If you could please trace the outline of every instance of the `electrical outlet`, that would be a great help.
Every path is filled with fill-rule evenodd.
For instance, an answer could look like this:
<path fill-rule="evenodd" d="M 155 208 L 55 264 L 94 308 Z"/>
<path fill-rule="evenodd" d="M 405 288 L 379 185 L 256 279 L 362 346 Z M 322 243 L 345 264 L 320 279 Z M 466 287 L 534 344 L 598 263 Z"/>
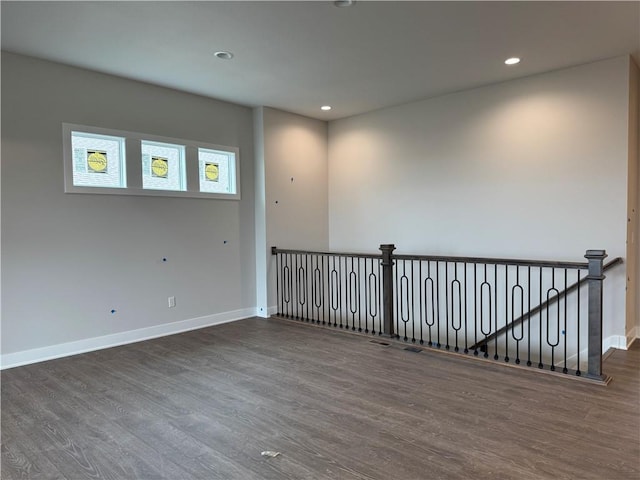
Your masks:
<path fill-rule="evenodd" d="M 175 296 L 172 296 L 168 297 L 168 307 L 171 308 L 175 307 L 176 305 L 176 303 Z"/>

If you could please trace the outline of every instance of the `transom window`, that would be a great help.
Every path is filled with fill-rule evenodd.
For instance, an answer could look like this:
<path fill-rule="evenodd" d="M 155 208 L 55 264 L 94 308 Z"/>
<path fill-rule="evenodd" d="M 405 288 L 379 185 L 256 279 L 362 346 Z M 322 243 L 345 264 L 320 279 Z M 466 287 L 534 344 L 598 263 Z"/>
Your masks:
<path fill-rule="evenodd" d="M 65 174 L 65 193 L 78 193 L 171 196 L 236 199 L 240 199 L 239 178 L 239 149 L 201 142 L 71 124 L 63 124 L 63 142 Z"/>

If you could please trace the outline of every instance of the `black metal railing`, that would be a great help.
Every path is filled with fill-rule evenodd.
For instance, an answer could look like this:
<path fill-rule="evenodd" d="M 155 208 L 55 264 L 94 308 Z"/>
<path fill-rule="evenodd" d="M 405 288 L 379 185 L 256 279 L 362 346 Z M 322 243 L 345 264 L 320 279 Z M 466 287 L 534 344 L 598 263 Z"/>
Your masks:
<path fill-rule="evenodd" d="M 566 262 L 508 259 L 394 254 L 395 245 L 380 245 L 381 254 L 317 252 L 271 248 L 276 260 L 277 315 L 349 330 L 386 336 L 424 346 L 501 362 L 607 381 L 602 373 L 602 290 L 605 250 L 588 250 L 586 256 L 588 262 Z M 616 259 L 606 267 L 620 263 L 622 259 Z"/>
<path fill-rule="evenodd" d="M 382 289 L 381 285 L 382 269 L 381 259 L 377 256 L 358 254 L 310 252 L 287 250 L 280 250 L 273 248 L 272 252 L 276 257 L 276 285 L 278 314 L 288 318 L 296 318 L 355 331 L 376 334 L 383 334 L 382 317 Z"/>

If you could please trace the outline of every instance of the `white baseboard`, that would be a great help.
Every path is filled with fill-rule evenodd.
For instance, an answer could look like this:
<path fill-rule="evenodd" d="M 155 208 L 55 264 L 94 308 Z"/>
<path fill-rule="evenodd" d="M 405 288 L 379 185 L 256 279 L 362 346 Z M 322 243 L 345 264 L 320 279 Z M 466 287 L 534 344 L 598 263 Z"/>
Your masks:
<path fill-rule="evenodd" d="M 271 306 L 266 308 L 262 307 L 257 307 L 256 317 L 257 316 L 263 318 L 268 318 L 273 315 L 277 314 L 277 306 Z"/>
<path fill-rule="evenodd" d="M 256 308 L 248 308 L 239 310 L 210 315 L 164 324 L 71 342 L 6 354 L 0 355 L 0 370 L 93 351 L 142 341 L 234 321 L 252 317 L 257 315 Z"/>
<path fill-rule="evenodd" d="M 627 350 L 628 346 L 627 341 L 627 337 L 622 335 L 613 335 L 603 340 L 603 353 L 606 353 L 610 348 L 614 348 L 623 350 Z"/>
<path fill-rule="evenodd" d="M 627 341 L 628 337 L 617 335 L 612 335 L 603 340 L 603 346 L 602 351 L 603 355 L 611 348 L 626 350 L 633 340 Z M 576 369 L 577 365 L 577 354 L 574 354 L 567 358 L 567 364 L 568 368 Z M 588 349 L 586 348 L 580 351 L 580 358 L 585 361 L 588 357 Z M 562 362 L 556 362 L 557 367 L 565 364 Z"/>

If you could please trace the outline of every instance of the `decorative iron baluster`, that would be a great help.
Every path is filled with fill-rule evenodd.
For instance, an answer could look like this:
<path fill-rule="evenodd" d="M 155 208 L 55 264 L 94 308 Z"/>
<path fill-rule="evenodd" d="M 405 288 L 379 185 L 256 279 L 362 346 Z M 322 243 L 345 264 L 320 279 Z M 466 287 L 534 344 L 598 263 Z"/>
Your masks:
<path fill-rule="evenodd" d="M 283 269 L 283 281 L 284 285 L 283 294 L 283 301 L 286 306 L 284 309 L 286 317 L 289 317 L 290 310 L 291 294 L 290 271 L 289 262 L 290 258 L 290 254 L 284 254 L 284 261 L 285 265 Z"/>
<path fill-rule="evenodd" d="M 352 321 L 351 330 L 355 332 L 355 316 L 358 310 L 356 301 L 357 297 L 357 284 L 358 278 L 354 270 L 354 259 L 352 256 L 351 261 L 351 270 L 349 273 L 349 282 L 348 286 L 349 292 L 348 299 L 349 307 L 349 311 L 352 317 Z"/>
<path fill-rule="evenodd" d="M 282 315 L 282 310 L 281 306 L 282 302 L 280 295 L 281 294 L 279 285 L 280 283 L 279 278 L 280 280 L 280 269 L 281 265 L 280 258 L 280 254 L 275 253 L 276 271 L 276 311 L 277 315 Z M 274 251 L 272 246 L 272 255 Z"/>
<path fill-rule="evenodd" d="M 407 325 L 410 317 L 409 314 L 409 285 L 408 278 L 406 275 L 406 260 L 402 260 L 402 275 L 400 279 L 398 298 L 400 309 L 400 313 L 399 318 L 403 323 L 403 337 L 404 341 L 408 341 L 407 332 Z M 405 319 L 405 312 L 407 317 Z M 406 306 L 406 313 L 405 311 L 405 305 Z"/>
<path fill-rule="evenodd" d="M 343 305 L 347 306 L 346 305 L 346 290 L 343 297 L 343 285 L 345 285 L 345 289 L 347 284 L 346 277 L 346 256 L 345 259 L 345 267 L 343 271 L 342 266 L 342 256 L 338 256 L 338 280 L 339 284 L 338 288 L 339 306 L 340 315 L 339 320 L 340 321 L 339 326 L 342 330 L 344 327 L 344 321 L 348 321 L 348 316 L 346 315 L 346 311 L 347 310 L 343 311 Z M 343 299 L 344 297 L 344 305 L 343 303 Z"/>
<path fill-rule="evenodd" d="M 551 355 L 550 370 L 555 372 L 555 348 L 559 345 L 560 339 L 560 307 L 559 303 L 556 303 L 557 307 L 556 324 L 556 339 L 555 343 L 551 343 L 550 336 L 551 330 L 549 309 L 550 311 L 550 298 L 551 292 L 555 292 L 555 296 L 559 296 L 559 291 L 555 287 L 555 267 L 552 270 L 552 287 L 547 290 L 546 324 L 547 330 L 546 341 L 551 349 Z"/>
<path fill-rule="evenodd" d="M 515 348 L 516 350 L 515 364 L 520 364 L 520 341 L 522 341 L 524 337 L 524 326 L 520 322 L 520 333 L 517 337 L 515 329 L 516 327 L 515 323 L 516 318 L 522 317 L 524 314 L 524 290 L 519 281 L 520 266 L 516 266 L 516 283 L 511 290 L 511 334 L 516 344 Z M 516 317 L 516 304 L 515 299 L 516 291 L 520 292 L 520 314 Z M 507 355 L 506 361 L 509 361 Z"/>
<path fill-rule="evenodd" d="M 300 266 L 298 272 L 299 293 L 298 302 L 300 306 L 300 310 L 301 320 L 309 321 L 308 314 L 307 289 L 307 279 L 305 266 L 306 264 L 306 255 L 304 255 L 304 262 L 301 254 L 300 259 Z M 307 314 L 305 317 L 305 307 L 307 307 Z"/>
<path fill-rule="evenodd" d="M 508 264 L 504 266 L 505 274 L 505 295 L 504 293 L 505 299 L 505 310 L 504 314 L 505 322 L 505 327 L 507 322 L 508 314 L 508 272 L 509 266 Z M 505 339 L 505 356 L 504 360 L 508 363 L 510 359 L 509 356 L 509 348 L 508 341 L 509 337 L 508 333 L 504 335 Z"/>
<path fill-rule="evenodd" d="M 361 324 L 362 320 L 362 312 L 361 297 L 360 288 L 357 288 L 357 293 L 358 315 L 358 332 L 362 332 L 362 328 Z M 358 270 L 357 274 L 358 282 L 358 287 L 359 287 L 361 279 L 361 266 L 362 260 L 358 258 Z M 366 263 L 365 266 L 366 268 Z"/>
<path fill-rule="evenodd" d="M 373 259 L 369 259 L 369 262 L 366 258 L 364 263 L 365 269 L 364 273 L 365 281 L 365 295 L 364 299 L 365 307 L 365 318 L 364 333 L 375 333 L 375 316 L 373 313 L 372 305 L 375 305 L 373 298 L 375 295 L 375 276 L 373 271 L 374 265 Z M 372 289 L 372 277 L 374 280 L 374 284 Z M 371 320 L 371 328 L 369 328 L 369 320 Z"/>
<path fill-rule="evenodd" d="M 539 314 L 539 359 L 538 368 L 542 369 L 544 367 L 543 363 L 542 348 L 543 343 L 542 340 L 542 327 L 543 323 L 542 319 L 543 315 L 542 309 Z M 539 295 L 540 303 L 542 303 L 543 281 L 542 266 L 539 269 Z"/>
<path fill-rule="evenodd" d="M 581 349 L 580 340 L 581 318 L 580 320 L 581 308 L 580 298 L 581 286 L 581 270 L 577 270 L 577 325 L 577 348 L 576 350 L 577 354 L 576 375 L 581 377 L 580 351 Z"/>
<path fill-rule="evenodd" d="M 468 342 L 468 302 L 467 304 L 468 288 L 467 278 L 468 272 L 468 267 L 467 262 L 464 262 L 464 290 L 463 288 L 464 294 L 464 342 L 465 344 L 464 353 L 467 354 L 469 353 Z"/>
<path fill-rule="evenodd" d="M 339 303 L 338 302 L 338 293 L 337 289 L 338 281 L 338 276 L 337 271 L 335 267 L 335 255 L 331 256 L 332 264 L 332 269 L 330 272 L 330 279 L 329 288 L 331 300 L 331 309 L 334 313 L 333 326 L 337 328 L 337 312 Z M 331 323 L 331 315 L 329 315 L 329 323 Z"/>
<path fill-rule="evenodd" d="M 304 273 L 304 287 L 305 289 L 304 298 L 307 304 L 307 321 L 313 322 L 313 317 L 309 313 L 309 307 L 314 303 L 308 301 L 309 297 L 309 259 L 310 255 L 305 253 L 304 260 L 304 264 L 305 268 Z M 312 311 L 313 313 L 313 308 Z"/>
<path fill-rule="evenodd" d="M 491 327 L 492 315 L 492 294 L 491 284 L 487 280 L 487 266 L 485 263 L 484 267 L 484 271 L 483 282 L 480 286 L 480 327 L 481 333 L 485 336 L 484 351 L 484 358 L 488 358 L 489 354 L 488 353 L 489 348 L 486 340 L 492 331 Z M 484 287 L 486 286 L 488 290 L 488 298 L 489 302 L 488 307 L 488 329 L 484 329 L 484 316 L 485 312 L 484 305 Z"/>
<path fill-rule="evenodd" d="M 423 334 L 424 309 L 424 305 L 422 299 L 426 297 L 426 291 L 423 295 L 422 268 L 422 261 L 419 261 L 418 267 L 419 271 L 418 276 L 419 274 L 419 292 L 420 306 L 419 310 L 420 322 L 420 338 L 419 342 L 421 345 L 424 343 Z"/>
<path fill-rule="evenodd" d="M 409 305 L 410 305 L 409 312 L 410 310 L 410 316 L 412 328 L 412 343 L 416 343 L 415 332 L 415 310 L 414 312 L 415 297 L 414 284 L 415 286 L 414 265 L 415 261 L 411 259 L 411 297 Z"/>
<path fill-rule="evenodd" d="M 564 362 L 563 373 L 568 373 L 567 362 L 567 285 L 567 270 L 565 267 L 564 272 L 564 290 L 563 288 L 564 294 L 564 328 L 562 332 L 563 336 L 564 352 Z"/>
<path fill-rule="evenodd" d="M 458 341 L 459 339 L 459 332 L 462 326 L 462 302 L 461 283 L 458 279 L 458 263 L 454 262 L 454 279 L 451 283 L 451 325 L 455 333 L 455 340 L 454 351 L 458 353 L 459 349 Z M 456 328 L 455 302 L 454 300 L 456 292 L 455 286 L 457 286 L 458 314 L 458 325 Z"/>
<path fill-rule="evenodd" d="M 450 349 L 449 340 L 449 305 L 448 296 L 449 288 L 448 275 L 449 265 L 448 261 L 445 261 L 445 318 L 446 334 L 446 338 L 445 349 L 448 350 Z"/>
<path fill-rule="evenodd" d="M 374 275 L 374 265 L 372 261 L 372 269 L 374 288 L 372 291 L 373 296 L 372 303 L 375 307 L 372 311 L 372 325 L 371 332 L 374 336 L 376 333 L 376 319 L 378 319 L 378 335 L 382 334 L 383 324 L 384 320 L 383 315 L 384 315 L 383 308 L 383 293 L 381 292 L 382 274 L 382 269 L 381 262 L 379 261 L 375 264 L 377 271 Z"/>
<path fill-rule="evenodd" d="M 427 266 L 428 270 L 427 273 L 428 277 L 424 280 L 425 292 L 425 313 L 426 323 L 428 327 L 429 336 L 428 345 L 433 346 L 432 328 L 436 322 L 436 304 L 434 280 L 431 276 L 431 262 L 427 262 Z M 429 292 L 431 292 L 431 322 L 429 322 L 429 314 L 428 316 L 429 308 Z M 436 269 L 437 267 L 437 261 L 436 263 Z"/>
<path fill-rule="evenodd" d="M 295 296 L 295 301 L 293 302 L 294 312 L 294 318 L 299 319 L 299 310 L 298 295 L 299 291 L 298 276 L 298 260 L 299 254 L 294 254 L 293 263 L 293 267 L 292 276 L 295 282 L 294 284 L 294 288 L 292 292 L 292 296 Z"/>
<path fill-rule="evenodd" d="M 495 331 L 498 331 L 498 266 L 497 262 L 494 266 L 494 311 Z M 498 336 L 496 336 L 494 340 L 494 360 L 499 360 L 498 349 Z"/>
<path fill-rule="evenodd" d="M 440 262 L 436 260 L 436 307 L 437 319 L 436 328 L 437 340 L 436 344 L 437 348 L 441 348 L 440 333 L 440 305 L 439 301 L 440 297 L 440 289 L 439 270 Z"/>
<path fill-rule="evenodd" d="M 399 303 L 401 300 L 401 294 L 398 287 L 398 272 L 399 266 L 396 261 L 396 266 L 394 270 L 394 286 L 395 294 L 394 292 L 395 304 L 394 319 L 395 321 L 394 330 L 396 334 L 395 337 L 398 338 L 400 337 L 400 331 L 399 327 L 400 317 L 399 309 L 400 311 Z"/>
<path fill-rule="evenodd" d="M 313 304 L 316 310 L 317 322 L 319 325 L 322 317 L 322 324 L 325 324 L 324 319 L 320 312 L 320 310 L 323 304 L 322 281 L 322 273 L 319 266 L 321 259 L 320 255 L 315 255 L 315 269 L 313 269 Z"/>
<path fill-rule="evenodd" d="M 527 271 L 528 279 L 528 320 L 527 325 L 528 323 L 527 346 L 527 366 L 532 366 L 531 357 L 531 294 L 532 290 L 531 277 L 531 266 L 528 266 L 528 273 Z"/>
<path fill-rule="evenodd" d="M 473 267 L 474 269 L 474 346 L 473 344 L 474 352 L 474 356 L 478 356 L 478 338 L 477 331 L 478 333 L 477 314 L 477 300 L 478 296 L 477 287 L 477 263 L 474 263 Z M 480 291 L 480 297 L 482 294 L 482 285 Z"/>
<path fill-rule="evenodd" d="M 331 326 L 331 287 L 330 283 L 331 279 L 330 266 L 330 254 L 323 254 L 321 257 L 322 297 L 322 305 L 323 325 Z"/>

